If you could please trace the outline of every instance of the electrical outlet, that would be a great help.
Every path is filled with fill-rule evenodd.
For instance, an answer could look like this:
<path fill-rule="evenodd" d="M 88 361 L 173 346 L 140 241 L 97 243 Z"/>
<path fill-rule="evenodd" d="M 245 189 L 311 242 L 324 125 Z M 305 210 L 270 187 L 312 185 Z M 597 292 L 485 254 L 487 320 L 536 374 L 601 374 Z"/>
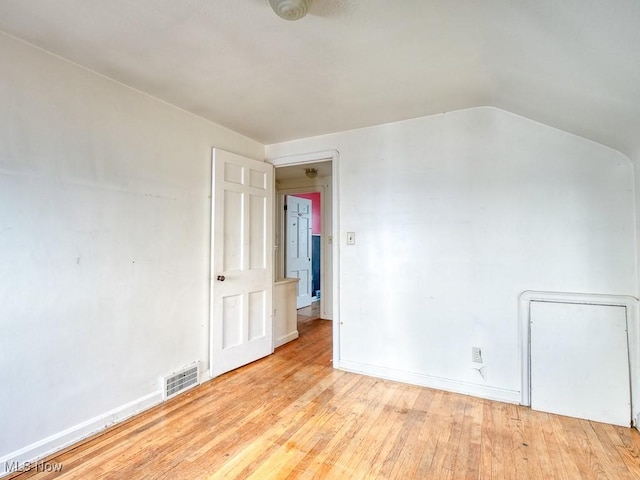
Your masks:
<path fill-rule="evenodd" d="M 472 347 L 472 362 L 477 363 L 483 363 L 481 347 Z"/>

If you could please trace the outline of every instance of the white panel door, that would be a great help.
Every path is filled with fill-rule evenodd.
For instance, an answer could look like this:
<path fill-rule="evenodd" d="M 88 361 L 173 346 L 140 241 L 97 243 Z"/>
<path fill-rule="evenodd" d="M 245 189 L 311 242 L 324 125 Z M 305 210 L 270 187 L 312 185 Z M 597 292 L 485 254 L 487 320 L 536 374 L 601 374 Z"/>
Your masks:
<path fill-rule="evenodd" d="M 272 267 L 273 169 L 272 165 L 214 148 L 212 164 L 211 333 L 211 375 L 216 376 L 273 353 L 272 314 Z"/>
<path fill-rule="evenodd" d="M 286 199 L 286 239 L 285 270 L 287 278 L 299 278 L 297 297 L 297 309 L 311 305 L 313 279 L 312 278 L 312 204 L 311 200 L 288 195 Z"/>
<path fill-rule="evenodd" d="M 531 301 L 530 306 L 531 378 L 531 409 L 629 427 L 631 421 L 629 360 L 628 353 L 626 307 L 616 306 Z"/>

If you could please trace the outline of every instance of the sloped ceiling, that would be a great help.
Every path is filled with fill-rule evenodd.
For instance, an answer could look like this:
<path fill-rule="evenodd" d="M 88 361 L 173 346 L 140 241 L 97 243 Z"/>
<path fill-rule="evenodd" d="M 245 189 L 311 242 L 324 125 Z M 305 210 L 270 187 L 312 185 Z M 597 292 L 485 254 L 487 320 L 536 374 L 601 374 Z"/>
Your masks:
<path fill-rule="evenodd" d="M 282 20 L 272 12 L 266 0 L 0 0 L 0 30 L 166 101 L 267 144 L 476 106 L 493 105 L 613 147 L 629 155 L 640 155 L 640 0 L 315 0 L 309 15 L 296 23 Z"/>

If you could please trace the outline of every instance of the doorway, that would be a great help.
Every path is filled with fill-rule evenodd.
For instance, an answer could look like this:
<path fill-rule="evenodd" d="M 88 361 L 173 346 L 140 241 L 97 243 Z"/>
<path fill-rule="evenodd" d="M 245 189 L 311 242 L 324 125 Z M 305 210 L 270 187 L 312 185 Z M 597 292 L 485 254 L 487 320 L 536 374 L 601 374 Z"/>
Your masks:
<path fill-rule="evenodd" d="M 333 321 L 332 333 L 333 339 L 333 366 L 340 369 L 339 272 L 339 251 L 338 170 L 339 153 L 334 150 L 281 157 L 267 160 L 275 166 L 275 186 L 276 194 L 274 223 L 274 270 L 275 280 L 285 276 L 282 242 L 283 230 L 284 195 L 319 192 L 321 197 L 321 225 L 322 233 L 320 243 L 320 293 L 319 306 L 321 318 Z M 306 175 L 307 169 L 316 169 L 315 174 Z"/>
<path fill-rule="evenodd" d="M 313 260 L 317 262 L 317 275 L 299 283 L 299 287 L 306 290 L 307 286 L 312 300 L 319 302 L 320 316 L 325 319 L 332 319 L 332 250 L 333 245 L 331 208 L 332 160 L 327 160 L 310 164 L 276 167 L 275 172 L 276 206 L 275 224 L 275 272 L 278 279 L 297 275 L 298 268 L 291 268 L 299 256 L 294 244 L 296 229 L 287 224 L 287 218 L 291 215 L 289 203 L 297 218 L 300 208 L 295 206 L 306 200 L 314 211 L 313 199 L 316 199 L 315 211 L 316 217 L 312 217 L 311 223 L 316 222 L 315 230 L 311 224 L 309 251 L 310 270 L 313 271 Z M 315 172 L 312 177 L 307 176 L 306 172 L 311 169 Z M 317 243 L 314 259 L 313 242 Z M 298 304 L 299 308 L 308 305 L 306 304 Z"/>

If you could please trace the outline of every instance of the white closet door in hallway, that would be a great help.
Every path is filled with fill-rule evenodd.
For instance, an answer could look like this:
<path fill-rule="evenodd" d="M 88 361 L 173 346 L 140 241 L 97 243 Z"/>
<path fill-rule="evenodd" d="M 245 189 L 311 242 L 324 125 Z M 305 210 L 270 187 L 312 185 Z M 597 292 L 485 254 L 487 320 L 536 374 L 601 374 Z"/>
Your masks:
<path fill-rule="evenodd" d="M 286 240 L 285 267 L 286 277 L 293 278 L 299 278 L 297 300 L 297 309 L 311 305 L 313 280 L 312 275 L 312 201 L 290 195 L 286 195 Z"/>

